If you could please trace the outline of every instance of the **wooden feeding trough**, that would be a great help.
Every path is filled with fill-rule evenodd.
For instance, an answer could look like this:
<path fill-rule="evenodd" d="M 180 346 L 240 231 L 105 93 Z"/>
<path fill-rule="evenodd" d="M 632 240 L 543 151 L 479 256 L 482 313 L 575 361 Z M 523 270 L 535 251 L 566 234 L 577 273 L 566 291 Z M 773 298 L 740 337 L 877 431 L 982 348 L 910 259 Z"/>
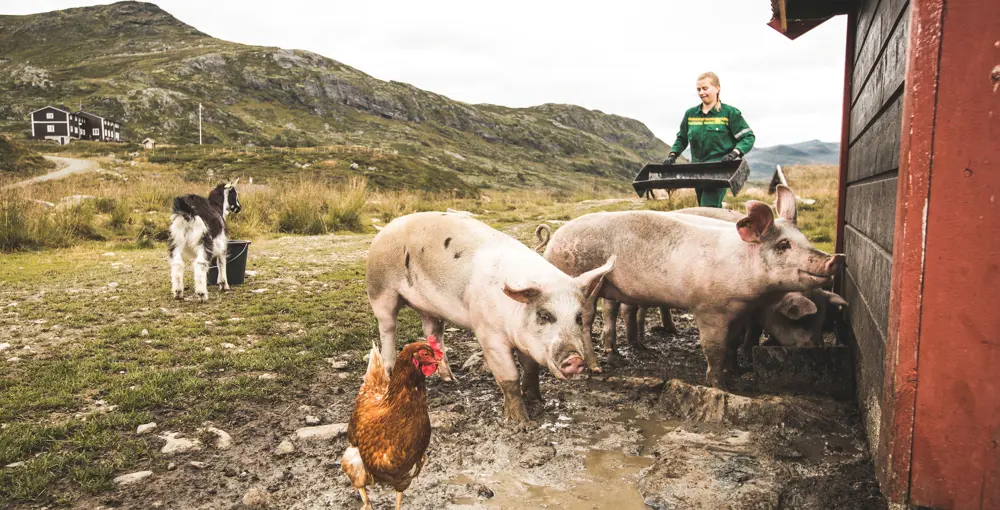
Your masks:
<path fill-rule="evenodd" d="M 641 198 L 648 190 L 659 189 L 676 189 L 700 187 L 728 187 L 735 196 L 741 190 L 749 175 L 750 170 L 749 165 L 743 158 L 735 161 L 680 164 L 669 165 L 655 164 L 646 164 L 636 176 L 632 184 L 635 191 Z"/>

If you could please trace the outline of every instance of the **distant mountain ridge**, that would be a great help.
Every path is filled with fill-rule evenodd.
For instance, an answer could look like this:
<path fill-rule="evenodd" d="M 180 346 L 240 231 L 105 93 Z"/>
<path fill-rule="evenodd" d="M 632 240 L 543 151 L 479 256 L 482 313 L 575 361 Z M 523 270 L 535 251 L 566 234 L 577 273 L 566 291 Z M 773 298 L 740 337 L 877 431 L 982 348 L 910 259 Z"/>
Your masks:
<path fill-rule="evenodd" d="M 307 51 L 245 45 L 216 39 L 180 21 L 150 2 L 124 2 L 20 16 L 0 15 L 0 131 L 28 134 L 28 112 L 46 105 L 64 103 L 122 121 L 126 137 L 135 142 L 149 136 L 162 143 L 198 143 L 198 104 L 204 104 L 204 140 L 209 144 L 300 145 L 354 144 L 396 149 L 400 155 L 366 176 L 377 185 L 388 185 L 387 172 L 411 176 L 408 185 L 416 189 L 452 189 L 457 180 L 472 187 L 578 189 L 596 186 L 625 190 L 643 163 L 663 160 L 670 149 L 640 121 L 571 105 L 549 104 L 526 108 L 464 103 L 404 83 L 380 80 L 329 58 Z"/>
<path fill-rule="evenodd" d="M 807 165 L 830 164 L 835 165 L 839 163 L 840 143 L 834 142 L 823 142 L 818 139 L 805 142 L 764 147 L 755 147 L 747 156 L 747 160 L 751 167 L 750 180 L 763 180 L 770 179 L 773 174 L 775 165 Z"/>

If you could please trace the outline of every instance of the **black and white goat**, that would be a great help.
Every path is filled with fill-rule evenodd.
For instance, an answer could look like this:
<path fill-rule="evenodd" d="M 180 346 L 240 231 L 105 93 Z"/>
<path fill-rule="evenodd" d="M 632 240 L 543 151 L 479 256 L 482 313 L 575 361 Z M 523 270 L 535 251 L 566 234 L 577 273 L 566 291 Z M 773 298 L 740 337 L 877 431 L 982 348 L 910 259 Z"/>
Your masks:
<path fill-rule="evenodd" d="M 182 299 L 184 284 L 183 274 L 186 261 L 193 260 L 194 285 L 195 293 L 202 301 L 208 300 L 207 283 L 207 274 L 211 260 L 214 256 L 218 263 L 218 279 L 220 290 L 229 290 L 226 274 L 228 239 L 226 224 L 226 216 L 230 213 L 238 213 L 241 209 L 236 188 L 237 180 L 233 182 L 221 183 L 211 190 L 207 198 L 192 194 L 174 198 L 170 230 L 170 258 L 172 290 L 175 298 Z"/>

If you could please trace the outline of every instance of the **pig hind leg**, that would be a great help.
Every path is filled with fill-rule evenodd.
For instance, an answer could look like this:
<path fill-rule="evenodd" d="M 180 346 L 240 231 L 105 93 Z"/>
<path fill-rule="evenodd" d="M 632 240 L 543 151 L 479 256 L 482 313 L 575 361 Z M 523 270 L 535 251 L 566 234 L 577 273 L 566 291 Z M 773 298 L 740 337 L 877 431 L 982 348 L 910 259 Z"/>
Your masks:
<path fill-rule="evenodd" d="M 660 306 L 659 308 L 662 324 L 663 325 L 652 328 L 652 331 L 667 334 L 677 334 L 677 330 L 672 319 L 670 308 L 666 306 Z"/>
<path fill-rule="evenodd" d="M 619 302 L 608 299 L 604 299 L 602 304 L 603 324 L 601 336 L 601 340 L 606 354 L 610 354 L 617 351 L 616 338 L 616 330 L 619 311 L 621 306 Z"/>
<path fill-rule="evenodd" d="M 370 304 L 378 322 L 381 345 L 381 353 L 386 373 L 390 374 L 395 363 L 397 355 L 396 348 L 397 315 L 404 302 L 399 295 L 390 291 L 376 298 L 370 298 Z"/>
<path fill-rule="evenodd" d="M 636 305 L 625 305 L 625 312 L 626 316 L 625 320 L 627 341 L 630 347 L 635 350 L 647 350 L 647 347 L 642 343 L 644 320 L 639 320 L 639 313 L 642 308 Z"/>
<path fill-rule="evenodd" d="M 439 375 L 444 381 L 453 381 L 455 378 L 448 363 L 448 350 L 443 342 L 444 326 L 444 321 L 422 313 L 420 314 L 425 337 L 434 336 L 437 340 L 444 354 L 443 359 L 438 363 Z"/>

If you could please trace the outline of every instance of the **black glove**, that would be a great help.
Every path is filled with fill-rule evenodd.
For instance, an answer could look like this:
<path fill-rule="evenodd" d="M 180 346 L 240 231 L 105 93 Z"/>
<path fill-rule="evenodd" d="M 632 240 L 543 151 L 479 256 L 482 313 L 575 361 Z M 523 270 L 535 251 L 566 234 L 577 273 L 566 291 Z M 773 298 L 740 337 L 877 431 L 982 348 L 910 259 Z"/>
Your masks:
<path fill-rule="evenodd" d="M 672 153 L 668 155 L 668 157 L 663 161 L 663 165 L 668 166 L 672 165 L 674 164 L 677 157 L 677 155 Z"/>
<path fill-rule="evenodd" d="M 741 158 L 740 154 L 738 150 L 735 149 L 723 156 L 723 157 L 721 161 L 726 162 L 736 160 Z"/>

